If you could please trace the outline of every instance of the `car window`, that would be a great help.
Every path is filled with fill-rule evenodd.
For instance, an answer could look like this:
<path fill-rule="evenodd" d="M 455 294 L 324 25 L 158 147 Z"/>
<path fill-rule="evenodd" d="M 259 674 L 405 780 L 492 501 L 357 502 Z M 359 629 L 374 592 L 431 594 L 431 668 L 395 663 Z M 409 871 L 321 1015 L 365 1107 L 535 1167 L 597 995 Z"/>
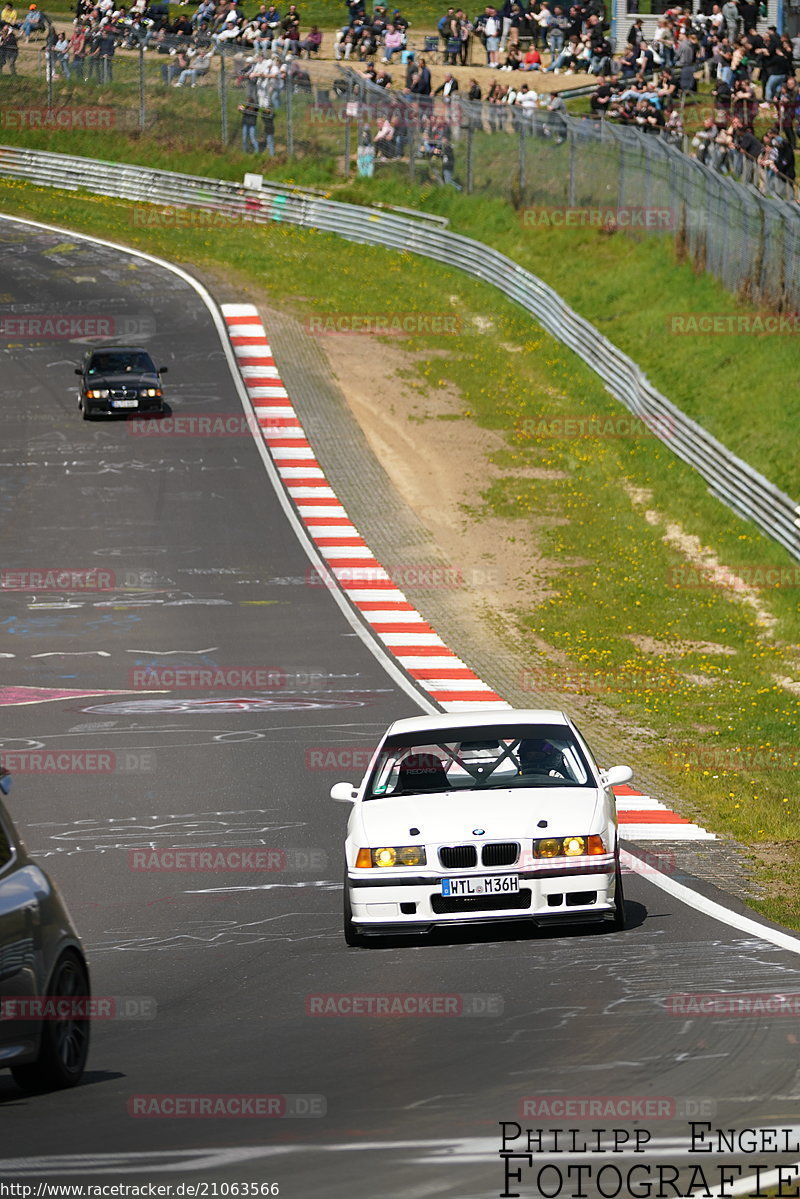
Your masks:
<path fill-rule="evenodd" d="M 568 727 L 560 725 L 500 725 L 477 730 L 473 727 L 445 729 L 436 732 L 398 735 L 384 743 L 364 795 L 368 799 L 432 791 L 440 792 L 513 787 L 593 787 L 597 784 L 580 743 Z"/>
<path fill-rule="evenodd" d="M 87 371 L 88 375 L 135 372 L 146 372 L 155 373 L 156 368 L 149 354 L 142 351 L 104 351 L 93 354 L 89 361 Z"/>

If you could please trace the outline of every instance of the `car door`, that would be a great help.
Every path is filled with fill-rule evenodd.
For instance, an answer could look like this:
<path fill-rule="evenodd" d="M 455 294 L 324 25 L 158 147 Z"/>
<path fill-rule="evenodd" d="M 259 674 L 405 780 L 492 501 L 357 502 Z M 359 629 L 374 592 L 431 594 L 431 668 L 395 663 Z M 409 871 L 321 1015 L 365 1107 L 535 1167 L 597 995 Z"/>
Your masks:
<path fill-rule="evenodd" d="M 32 870 L 21 854 L 15 831 L 6 811 L 0 803 L 0 1066 L 34 1047 L 38 1038 L 38 1024 L 29 1010 L 22 1020 L 5 1018 L 10 1011 L 7 1001 L 30 1000 L 37 994 L 36 944 L 40 915 L 39 896 Z"/>

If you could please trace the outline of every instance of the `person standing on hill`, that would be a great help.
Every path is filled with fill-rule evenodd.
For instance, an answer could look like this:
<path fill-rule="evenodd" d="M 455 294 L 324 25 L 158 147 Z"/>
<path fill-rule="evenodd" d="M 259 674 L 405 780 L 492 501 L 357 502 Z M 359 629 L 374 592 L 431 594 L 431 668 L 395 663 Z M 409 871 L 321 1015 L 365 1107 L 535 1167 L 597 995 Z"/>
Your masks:
<path fill-rule="evenodd" d="M 258 106 L 253 100 L 249 100 L 239 106 L 239 111 L 242 115 L 242 149 L 245 154 L 251 149 L 257 153 L 259 148 L 256 128 L 259 110 Z"/>
<path fill-rule="evenodd" d="M 430 97 L 432 85 L 430 72 L 423 57 L 419 61 L 418 67 L 412 79 L 409 90 L 412 94 L 423 97 Z"/>
<path fill-rule="evenodd" d="M 728 38 L 731 44 L 735 43 L 738 31 L 739 13 L 738 7 L 734 0 L 727 0 L 722 8 L 722 15 L 726 26 Z"/>
<path fill-rule="evenodd" d="M 275 157 L 275 117 L 274 110 L 270 107 L 265 107 L 261 109 L 262 129 L 264 140 L 264 151 L 271 157 Z"/>

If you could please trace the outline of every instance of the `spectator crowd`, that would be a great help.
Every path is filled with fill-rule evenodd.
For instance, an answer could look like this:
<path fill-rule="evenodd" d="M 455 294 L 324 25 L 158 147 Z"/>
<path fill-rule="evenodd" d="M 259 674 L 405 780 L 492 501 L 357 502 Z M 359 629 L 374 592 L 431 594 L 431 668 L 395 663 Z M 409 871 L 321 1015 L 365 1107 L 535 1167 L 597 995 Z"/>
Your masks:
<path fill-rule="evenodd" d="M 692 15 L 689 10 L 677 8 L 666 12 L 659 20 L 650 43 L 644 37 L 641 17 L 632 24 L 623 55 L 609 65 L 609 73 L 591 99 L 592 111 L 623 124 L 634 125 L 682 144 L 686 100 L 695 112 L 706 97 L 697 93 L 699 78 L 712 86 L 708 98 L 711 110 L 692 137 L 690 146 L 700 161 L 718 171 L 758 183 L 765 192 L 789 197 L 795 177 L 795 150 L 800 109 L 800 93 L 795 72 L 800 59 L 800 36 L 792 40 L 772 26 L 762 33 L 758 30 L 759 10 L 754 0 L 727 0 L 723 5 L 713 4 L 706 13 Z"/>
<path fill-rule="evenodd" d="M 615 53 L 609 41 L 604 0 L 504 0 L 471 17 L 462 8 L 448 7 L 438 22 L 436 35 L 424 37 L 426 53 L 439 53 L 445 66 L 483 65 L 490 70 L 513 72 L 513 81 L 463 84 L 463 97 L 488 102 L 490 130 L 503 126 L 502 107 L 532 108 L 542 103 L 538 92 L 521 80 L 528 73 L 596 76 L 598 83 L 590 102 L 591 113 L 684 144 L 685 101 L 702 76 L 711 88 L 712 110 L 690 139 L 697 158 L 712 169 L 758 180 L 766 190 L 784 194 L 795 177 L 794 153 L 800 109 L 800 93 L 795 73 L 800 57 L 800 40 L 779 35 L 774 25 L 760 33 L 758 0 L 726 0 L 722 5 L 708 2 L 700 15 L 676 6 L 658 18 L 652 38 L 645 38 L 643 19 L 635 17 L 624 45 Z M 253 13 L 239 0 L 200 0 L 192 13 L 186 0 L 172 22 L 166 2 L 133 0 L 129 7 L 110 0 L 78 0 L 71 30 L 59 32 L 35 2 L 20 15 L 11 0 L 5 0 L 0 15 L 0 71 L 15 74 L 20 42 L 42 35 L 48 50 L 47 71 L 55 77 L 110 84 L 117 49 L 144 49 L 164 58 L 160 73 L 164 85 L 195 87 L 210 73 L 213 57 L 229 47 L 234 81 L 248 89 L 242 110 L 242 145 L 249 150 L 259 144 L 254 130 L 261 118 L 264 147 L 274 152 L 274 116 L 288 83 L 311 85 L 301 59 L 320 55 L 324 38 L 317 24 L 303 25 L 298 6 L 261 3 Z M 446 103 L 456 98 L 460 83 L 450 71 L 435 90 L 426 58 L 409 45 L 409 21 L 400 10 L 378 3 L 368 12 L 366 0 L 344 0 L 345 17 L 331 40 L 335 60 L 366 64 L 365 76 L 380 87 L 391 89 L 395 61 L 403 65 L 402 91 L 422 102 L 439 94 Z M 377 158 L 402 155 L 403 136 L 390 114 L 369 144 Z M 431 156 L 441 156 L 443 141 L 434 130 L 428 144 Z M 553 92 L 545 102 L 555 118 L 565 105 Z"/>

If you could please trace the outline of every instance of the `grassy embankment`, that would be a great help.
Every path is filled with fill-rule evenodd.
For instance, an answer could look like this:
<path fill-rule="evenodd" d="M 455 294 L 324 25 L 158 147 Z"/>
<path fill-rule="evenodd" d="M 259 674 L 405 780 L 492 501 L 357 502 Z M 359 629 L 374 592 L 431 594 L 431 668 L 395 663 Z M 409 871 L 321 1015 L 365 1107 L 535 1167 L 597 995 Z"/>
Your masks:
<path fill-rule="evenodd" d="M 465 318 L 463 334 L 445 339 L 421 336 L 408 339 L 409 368 L 421 398 L 442 386 L 455 386 L 463 399 L 463 419 L 499 431 L 508 445 L 495 460 L 509 471 L 486 488 L 469 516 L 476 522 L 496 514 L 516 522 L 522 544 L 532 531 L 550 565 L 541 580 L 550 597 L 532 608 L 520 594 L 517 624 L 521 667 L 563 678 L 576 693 L 594 694 L 651 736 L 642 739 L 638 761 L 674 781 L 669 797 L 716 830 L 730 833 L 753 849 L 768 896 L 758 907 L 776 918 L 800 928 L 800 799 L 796 785 L 798 699 L 779 679 L 797 679 L 800 620 L 793 586 L 755 587 L 760 614 L 725 586 L 710 587 L 690 566 L 698 557 L 677 530 L 696 535 L 727 567 L 752 580 L 769 567 L 793 568 L 789 556 L 710 498 L 702 481 L 651 436 L 593 437 L 541 436 L 541 422 L 595 415 L 613 420 L 621 411 L 591 371 L 485 285 L 416 259 L 287 228 L 227 228 L 223 234 L 171 227 L 137 228 L 126 203 L 3 184 L 1 208 L 132 243 L 180 261 L 227 268 L 293 312 L 440 310 L 445 296 Z M 668 395 L 769 476 L 800 494 L 799 468 L 785 454 L 793 424 L 795 361 L 790 338 L 679 337 L 668 332 L 667 317 L 674 312 L 746 311 L 712 281 L 675 262 L 674 244 L 667 238 L 636 242 L 596 232 L 525 228 L 512 208 L 499 201 L 376 180 L 352 185 L 341 194 L 352 200 L 386 199 L 447 212 L 454 228 L 492 243 L 540 274 L 638 361 Z M 98 138 L 95 154 L 122 157 L 144 149 Z M 169 163 L 176 169 L 202 170 L 198 154 L 190 162 L 172 152 Z M 307 178 L 301 165 L 293 164 L 281 173 Z M 241 169 L 245 160 L 231 155 L 225 165 Z M 484 318 L 492 319 L 488 336 L 479 333 Z"/>

